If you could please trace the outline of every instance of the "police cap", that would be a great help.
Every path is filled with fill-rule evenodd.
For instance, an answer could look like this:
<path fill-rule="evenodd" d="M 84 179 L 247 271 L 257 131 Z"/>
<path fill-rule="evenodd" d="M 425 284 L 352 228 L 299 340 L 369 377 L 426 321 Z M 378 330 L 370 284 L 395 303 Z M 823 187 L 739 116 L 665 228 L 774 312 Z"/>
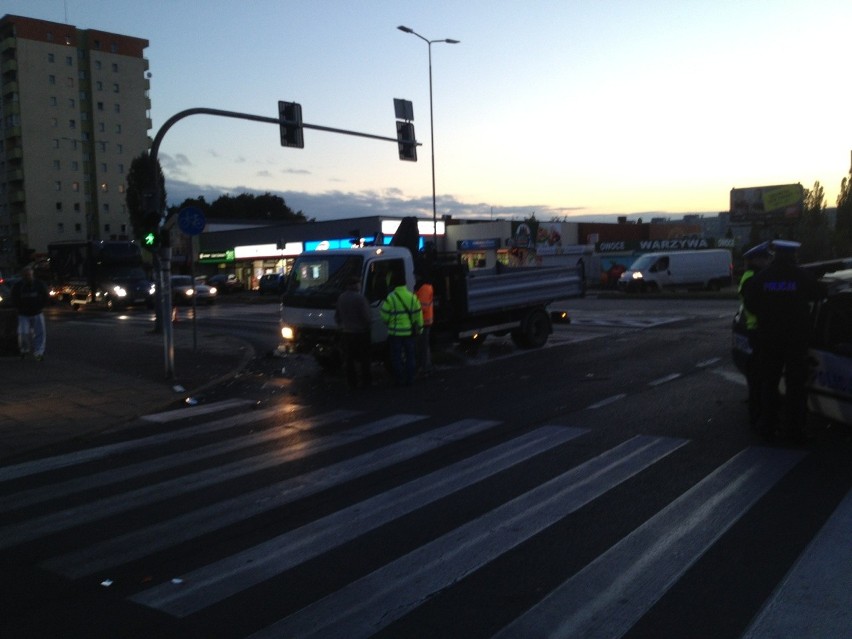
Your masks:
<path fill-rule="evenodd" d="M 789 253 L 793 253 L 801 247 L 801 243 L 799 242 L 788 240 L 772 240 L 772 247 L 776 252 Z"/>
<path fill-rule="evenodd" d="M 750 249 L 743 254 L 743 257 L 747 258 L 768 257 L 772 255 L 769 242 L 763 242 L 755 246 Z"/>

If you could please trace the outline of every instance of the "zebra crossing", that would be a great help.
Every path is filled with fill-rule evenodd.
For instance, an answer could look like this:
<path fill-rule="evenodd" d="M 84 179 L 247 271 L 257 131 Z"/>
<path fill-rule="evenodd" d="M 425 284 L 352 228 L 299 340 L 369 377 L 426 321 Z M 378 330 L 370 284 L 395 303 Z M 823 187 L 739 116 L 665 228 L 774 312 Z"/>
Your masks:
<path fill-rule="evenodd" d="M 567 424 L 548 424 L 516 430 L 503 421 L 465 417 L 446 423 L 429 415 L 402 413 L 375 415 L 346 409 L 286 419 L 274 408 L 247 412 L 239 402 L 222 402 L 223 415 L 192 409 L 147 416 L 160 432 L 0 468 L 0 557 L 31 556 L 38 567 L 86 589 L 109 588 L 129 605 L 157 611 L 180 623 L 198 624 L 213 636 L 278 637 L 336 637 L 405 636 L 406 619 L 483 571 L 497 570 L 505 558 L 647 471 L 667 465 L 692 443 L 687 439 L 639 433 L 596 449 L 589 430 Z M 708 550 L 809 454 L 805 451 L 753 446 L 742 449 L 595 558 L 513 612 L 507 623 L 481 636 L 514 637 L 615 637 L 625 635 Z M 852 525 L 852 496 L 847 496 L 765 606 L 756 613 L 749 637 L 779 636 L 791 608 L 808 605 L 802 594 L 816 587 L 827 602 L 840 602 L 821 636 L 840 636 L 852 628 L 849 601 L 852 552 L 843 542 Z M 454 511 L 446 525 L 418 532 L 416 544 L 388 543 L 405 521 L 443 510 Z M 565 453 L 574 460 L 501 497 L 506 476 L 522 477 Z M 486 508 L 468 507 L 459 497 L 474 490 L 492 494 Z M 352 568 L 337 567 L 341 558 L 351 558 Z"/>

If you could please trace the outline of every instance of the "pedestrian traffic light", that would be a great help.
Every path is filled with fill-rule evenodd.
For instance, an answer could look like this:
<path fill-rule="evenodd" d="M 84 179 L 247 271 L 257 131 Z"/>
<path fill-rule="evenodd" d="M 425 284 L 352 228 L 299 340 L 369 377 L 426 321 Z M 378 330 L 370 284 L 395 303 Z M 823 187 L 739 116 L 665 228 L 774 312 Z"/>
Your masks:
<path fill-rule="evenodd" d="M 282 146 L 289 147 L 304 148 L 303 127 L 301 105 L 294 102 L 279 101 L 279 119 L 281 142 Z"/>
<path fill-rule="evenodd" d="M 417 155 L 415 133 L 413 123 L 398 121 L 396 123 L 399 152 L 399 159 L 406 161 L 417 161 Z"/>
<path fill-rule="evenodd" d="M 156 211 L 148 210 L 143 214 L 141 227 L 138 231 L 137 237 L 141 238 L 143 248 L 153 251 L 158 249 L 160 244 L 160 236 L 159 231 L 160 215 Z"/>

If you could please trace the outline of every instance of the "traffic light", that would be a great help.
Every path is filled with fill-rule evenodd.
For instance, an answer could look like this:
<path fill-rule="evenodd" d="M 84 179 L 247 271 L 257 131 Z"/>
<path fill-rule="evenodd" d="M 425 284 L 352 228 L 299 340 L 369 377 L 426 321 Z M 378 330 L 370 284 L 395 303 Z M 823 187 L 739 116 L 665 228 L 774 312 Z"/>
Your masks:
<path fill-rule="evenodd" d="M 279 101 L 279 120 L 281 140 L 281 145 L 287 147 L 304 148 L 303 127 L 301 105 L 294 102 Z"/>
<path fill-rule="evenodd" d="M 138 231 L 137 237 L 141 238 L 143 248 L 153 251 L 158 249 L 160 244 L 160 215 L 156 210 L 152 210 L 150 207 L 146 207 L 143 215 L 141 228 Z"/>
<path fill-rule="evenodd" d="M 415 133 L 413 123 L 398 121 L 396 123 L 399 152 L 399 159 L 406 161 L 417 161 L 417 154 Z"/>

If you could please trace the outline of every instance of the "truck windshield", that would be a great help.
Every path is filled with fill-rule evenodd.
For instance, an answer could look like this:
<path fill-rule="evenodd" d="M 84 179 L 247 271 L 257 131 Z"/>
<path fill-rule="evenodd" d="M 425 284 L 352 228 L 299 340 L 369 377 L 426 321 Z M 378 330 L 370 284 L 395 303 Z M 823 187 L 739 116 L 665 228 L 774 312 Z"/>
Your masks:
<path fill-rule="evenodd" d="M 347 280 L 352 276 L 360 276 L 363 268 L 363 257 L 355 255 L 326 254 L 319 251 L 308 255 L 300 256 L 295 262 L 288 278 L 283 300 L 284 306 L 316 308 L 333 308 L 340 293 L 344 290 Z"/>

